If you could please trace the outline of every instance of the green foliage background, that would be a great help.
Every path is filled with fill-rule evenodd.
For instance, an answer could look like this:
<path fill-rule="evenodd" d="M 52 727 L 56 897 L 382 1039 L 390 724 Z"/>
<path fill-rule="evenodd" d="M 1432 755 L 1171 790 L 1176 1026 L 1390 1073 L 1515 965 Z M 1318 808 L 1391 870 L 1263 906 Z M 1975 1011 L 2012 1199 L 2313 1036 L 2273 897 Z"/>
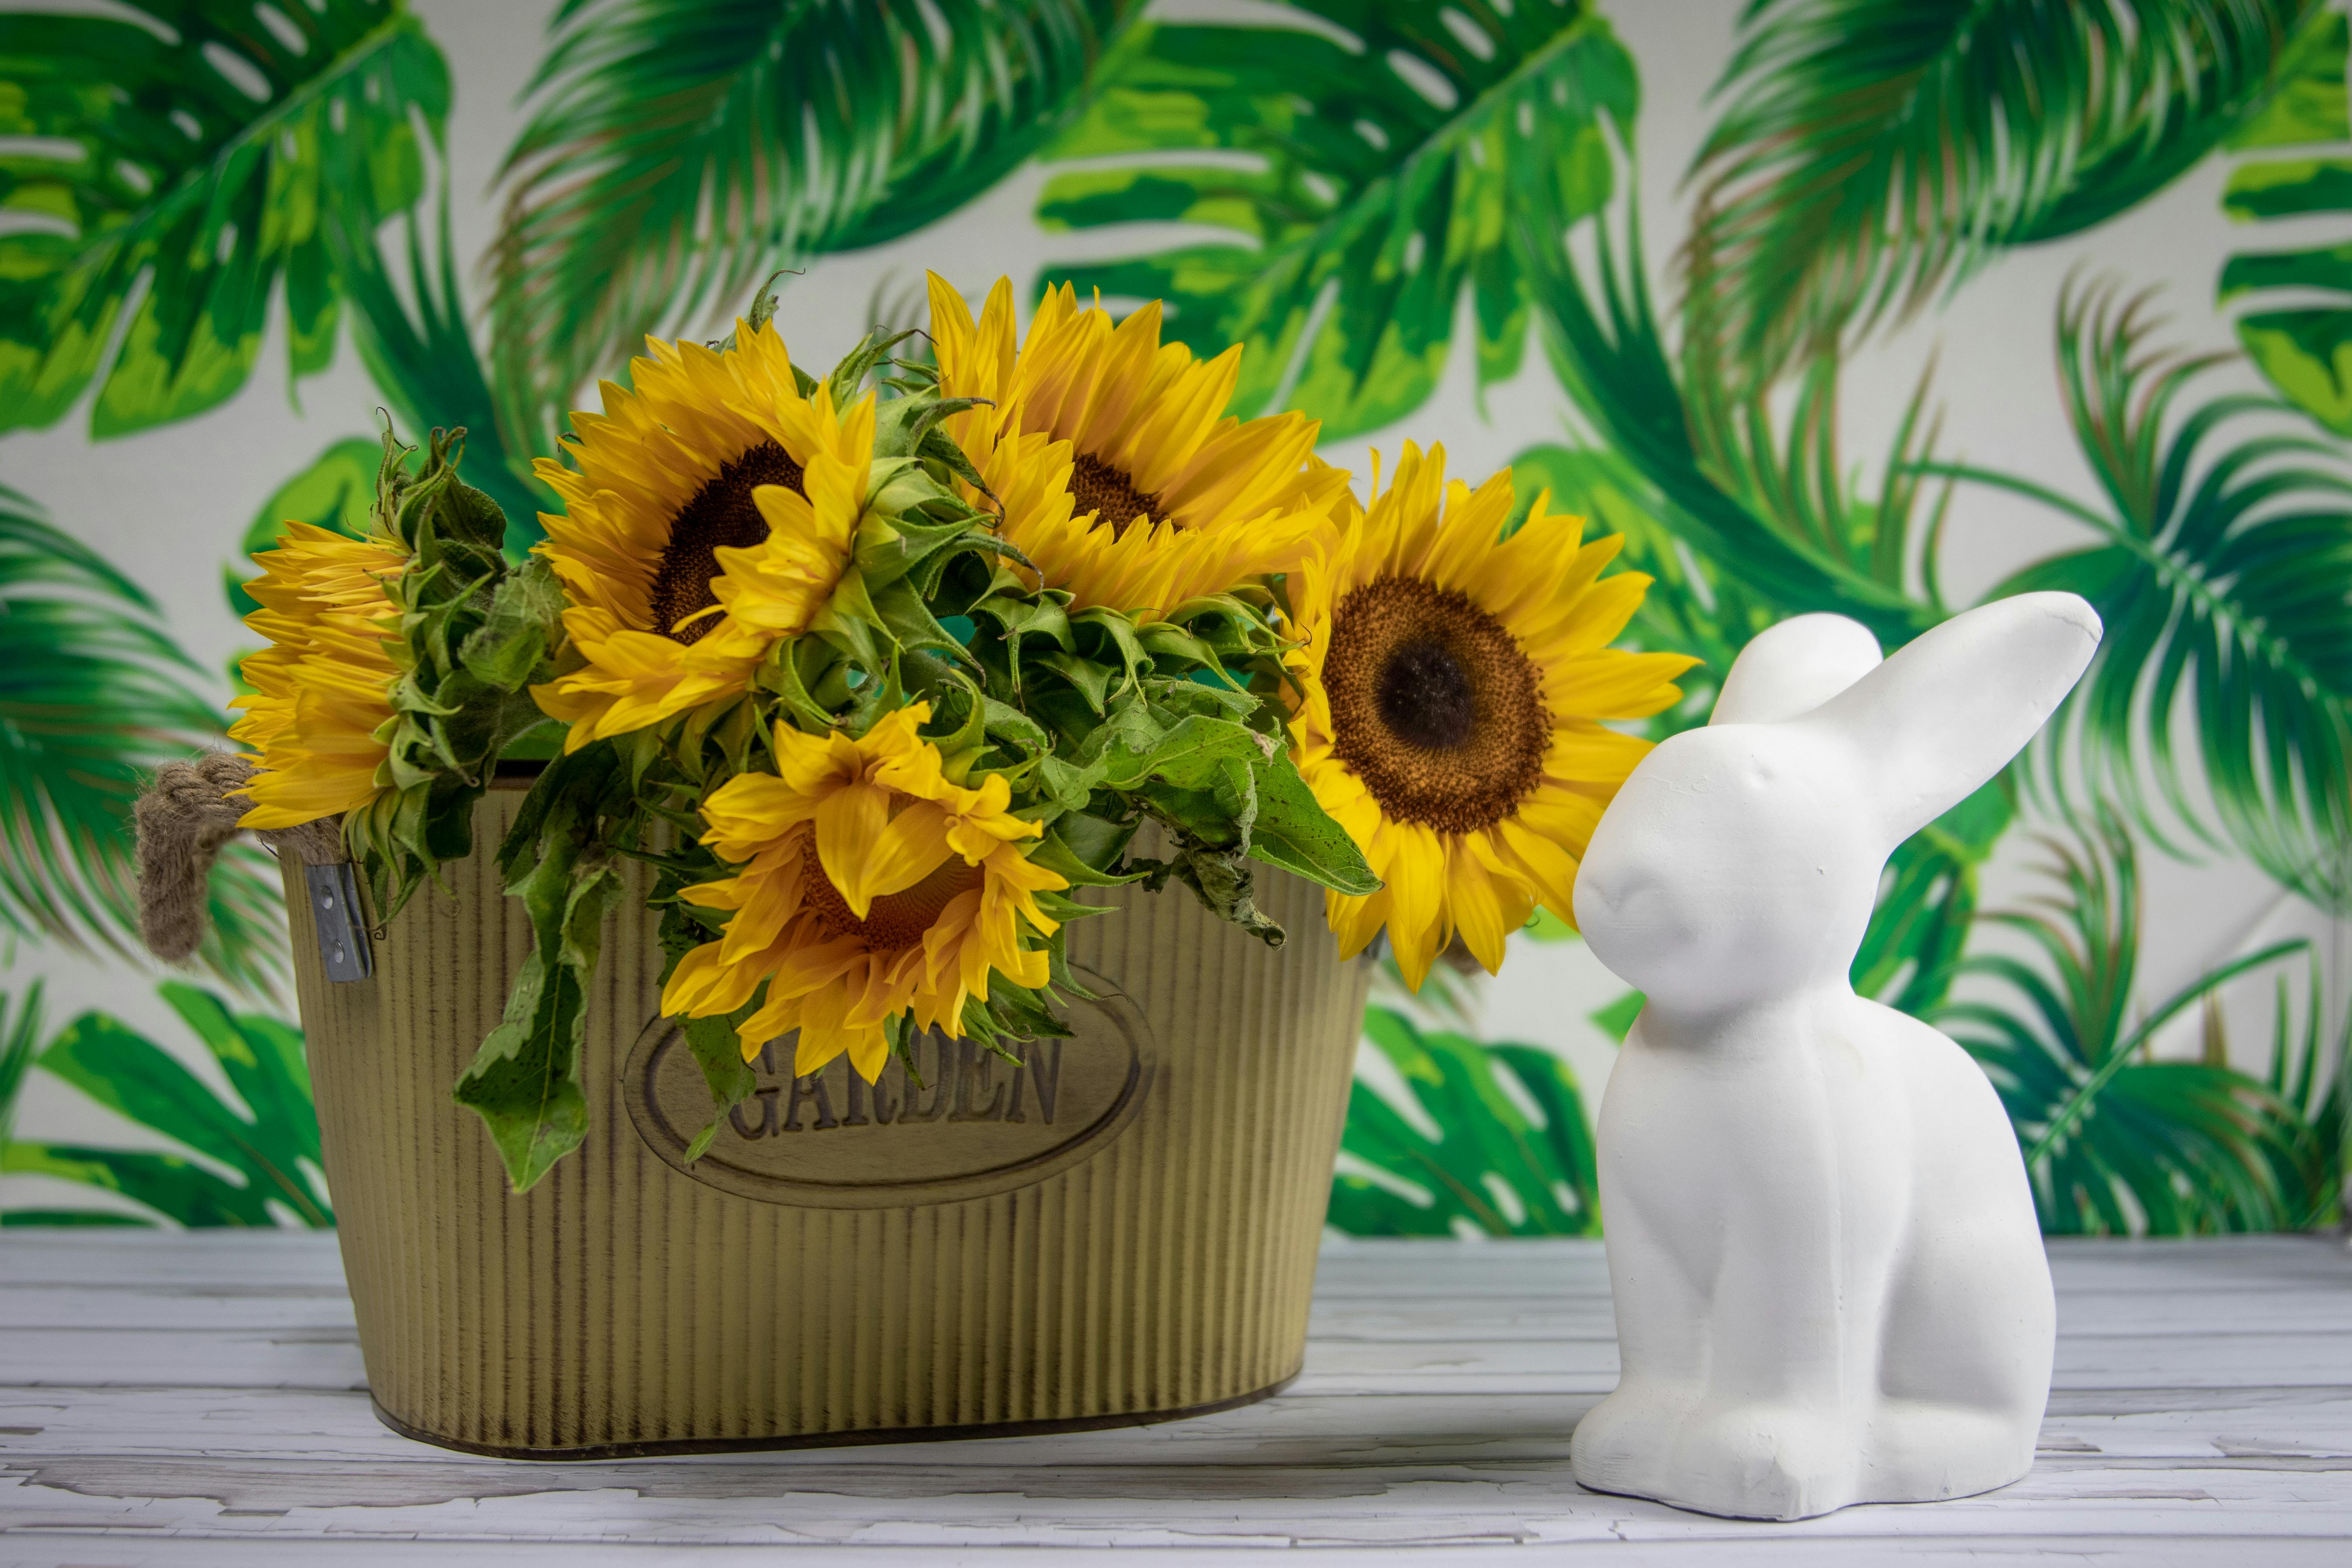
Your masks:
<path fill-rule="evenodd" d="M 218 882 L 202 977 L 53 1026 L 42 981 L 134 967 L 126 808 L 143 770 L 218 737 L 240 562 L 288 517 L 354 529 L 373 476 L 371 407 L 410 435 L 466 426 L 468 475 L 508 510 L 509 552 L 537 538 L 530 461 L 647 330 L 701 336 L 776 268 L 855 272 L 873 320 L 907 319 L 908 260 L 964 276 L 976 235 L 1045 281 L 1170 302 L 1170 331 L 1203 353 L 1246 344 L 1236 410 L 1306 409 L 1338 461 L 1429 428 L 1554 430 L 1510 454 L 1522 487 L 1625 537 L 1624 562 L 1656 580 L 1633 636 L 1706 659 L 1658 734 L 1698 721 L 1747 637 L 1792 613 L 1849 614 L 1893 647 L 1981 596 L 2066 586 L 2097 605 L 2110 635 L 2091 676 L 2020 764 L 1900 849 L 1853 973 L 1857 989 L 1946 1026 L 1979 1055 L 2009 1107 L 2051 1230 L 2189 1232 L 2334 1224 L 2345 1149 L 2343 918 L 2352 892 L 2352 142 L 2343 7 L 2317 0 L 1771 0 L 1705 13 L 1722 67 L 1711 95 L 1644 107 L 1644 79 L 1686 80 L 1686 62 L 1631 49 L 1634 16 L 1587 0 L 1277 0 L 1243 15 L 1168 0 L 565 0 L 493 29 L 510 57 L 482 54 L 482 14 L 429 0 L 135 0 L 99 16 L 0 5 L 0 448 L 131 465 L 198 419 L 236 476 L 266 339 L 281 342 L 289 391 L 360 385 L 234 500 L 236 525 L 191 545 L 167 518 L 111 555 L 68 463 L 0 485 L 0 1135 L 26 1090 L 146 1128 L 145 1148 L 68 1141 L 16 1119 L 4 1169 L 49 1178 L 8 1223 L 328 1224 L 268 863 L 247 850 Z M 1557 1047 L 1483 1039 L 1476 985 L 1376 1004 L 1334 1194 L 1333 1224 L 1369 1234 L 1589 1234 L 1598 1229 L 1586 1086 Z M 1879 355 L 2061 243 L 2094 247 L 2046 326 L 2014 326 L 2009 379 L 2053 385 L 2077 455 L 2069 472 L 2025 471 L 1943 447 L 1951 405 L 1932 365 L 1895 414 L 1853 406 Z M 2188 909 L 2141 908 L 2153 864 L 2200 861 L 2274 887 L 2302 936 L 2229 944 Z M 2190 222 L 2236 237 L 2218 272 L 2156 305 L 2145 247 L 2104 238 L 2210 184 Z M 450 128 L 497 68 L 525 89 L 484 202 Z M 1963 529 L 1992 514 L 2033 518 L 2031 548 L 1980 596 L 1947 594 Z M 167 620 L 149 557 L 229 563 L 212 631 Z M 1643 212 L 1643 140 L 1667 115 L 1697 126 L 1679 212 Z M 2143 985 L 2149 931 L 2188 931 L 2210 966 Z M 1536 928 L 1516 946 L 1539 987 L 1575 969 L 1565 931 Z M 1640 999 L 1594 1000 L 1589 1042 L 1622 1037 Z M 1892 437 L 1857 461 L 1856 430 Z"/>

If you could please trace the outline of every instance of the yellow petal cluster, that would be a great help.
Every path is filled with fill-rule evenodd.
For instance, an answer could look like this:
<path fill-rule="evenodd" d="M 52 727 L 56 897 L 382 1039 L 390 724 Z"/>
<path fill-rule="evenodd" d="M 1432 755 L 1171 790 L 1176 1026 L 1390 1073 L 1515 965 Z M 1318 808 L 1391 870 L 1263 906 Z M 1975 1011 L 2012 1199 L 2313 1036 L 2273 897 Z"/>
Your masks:
<path fill-rule="evenodd" d="M 735 346 L 722 352 L 688 342 L 647 341 L 648 356 L 632 362 L 633 391 L 603 384 L 604 414 L 575 413 L 567 464 L 541 458 L 536 472 L 565 502 L 562 514 L 541 514 L 547 554 L 571 601 L 562 619 L 583 666 L 532 691 L 544 711 L 571 723 L 567 750 L 740 694 L 774 642 L 806 631 L 839 587 L 866 505 L 876 418 L 872 395 L 841 416 L 823 386 L 805 397 L 798 390 L 788 353 L 772 322 L 756 331 L 739 321 Z"/>
<path fill-rule="evenodd" d="M 242 672 L 255 692 L 230 704 L 244 713 L 228 733 L 249 746 L 259 771 L 246 793 L 253 806 L 238 821 L 242 827 L 271 829 L 293 826 L 363 806 L 383 787 L 377 775 L 389 752 L 390 690 L 400 676 L 387 640 L 397 636 L 400 613 L 385 586 L 410 563 L 406 552 L 383 539 L 358 540 L 309 523 L 288 521 L 278 546 L 252 557 L 265 574 L 245 586 L 261 607 L 245 618 L 245 625 L 268 638 L 270 646 L 243 660 Z"/>
<path fill-rule="evenodd" d="M 1226 413 L 1238 374 L 1241 347 L 1200 363 L 1183 344 L 1160 342 L 1161 308 L 1153 301 L 1116 324 L 1099 305 L 1081 310 L 1070 286 L 1049 291 L 1016 348 L 1012 283 L 999 279 L 975 323 L 959 292 L 934 273 L 929 280 L 933 333 L 944 395 L 992 402 L 951 417 L 947 427 L 1004 504 L 1004 535 L 1041 568 L 1045 586 L 1071 591 L 1074 605 L 1165 613 L 1188 601 L 1298 563 L 1329 522 L 1347 475 L 1312 458 L 1318 425 L 1294 412 L 1244 421 Z"/>
<path fill-rule="evenodd" d="M 918 1026 L 959 1031 L 967 999 L 987 1000 L 992 973 L 1032 990 L 1049 982 L 1047 953 L 1024 945 L 1024 935 L 1051 936 L 1058 924 L 1037 905 L 1035 893 L 1066 888 L 1066 879 L 1029 860 L 1021 846 L 1043 830 L 1010 814 L 1007 782 L 992 773 L 975 790 L 948 781 L 938 748 L 917 733 L 930 710 L 919 703 L 886 716 L 863 737 L 806 735 L 780 723 L 774 733 L 778 773 L 737 775 L 704 803 L 705 844 L 740 869 L 732 877 L 687 889 L 682 897 L 701 908 L 734 911 L 722 938 L 688 952 L 665 988 L 663 1012 L 675 1017 L 730 1015 L 766 987 L 763 1002 L 739 1029 L 748 1060 L 764 1042 L 798 1029 L 794 1072 L 806 1075 L 845 1051 L 863 1078 L 876 1079 L 889 1055 L 885 1021 L 910 1008 Z"/>
<path fill-rule="evenodd" d="M 1331 543 L 1289 580 L 1299 645 L 1286 659 L 1300 688 L 1293 704 L 1294 755 L 1320 804 L 1346 828 L 1386 886 L 1368 897 L 1327 894 L 1327 914 L 1344 954 L 1355 954 L 1385 927 L 1407 981 L 1417 988 L 1435 956 L 1457 937 L 1490 973 L 1500 967 L 1507 938 L 1539 905 L 1572 922 L 1571 894 L 1580 856 L 1606 805 L 1650 744 L 1602 722 L 1659 713 L 1681 697 L 1673 681 L 1696 659 L 1610 648 L 1638 606 L 1651 579 L 1635 572 L 1601 576 L 1622 542 L 1617 535 L 1582 543 L 1580 519 L 1548 514 L 1540 496 L 1521 529 L 1497 542 L 1515 503 L 1507 470 L 1475 490 L 1444 479 L 1443 447 L 1423 454 L 1408 442 L 1391 486 L 1365 513 L 1352 509 Z"/>

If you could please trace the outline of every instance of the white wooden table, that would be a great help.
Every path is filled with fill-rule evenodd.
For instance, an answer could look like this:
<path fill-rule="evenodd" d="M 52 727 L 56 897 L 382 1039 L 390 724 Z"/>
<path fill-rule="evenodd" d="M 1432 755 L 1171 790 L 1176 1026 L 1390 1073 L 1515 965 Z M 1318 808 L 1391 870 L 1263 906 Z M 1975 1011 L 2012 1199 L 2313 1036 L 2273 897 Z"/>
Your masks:
<path fill-rule="evenodd" d="M 1316 1563 L 1477 1562 L 1585 1549 L 1611 1563 L 1851 1564 L 2023 1558 L 2076 1563 L 2352 1565 L 2352 1260 L 2336 1242 L 2300 1238 L 2054 1245 L 2062 1320 L 2056 1386 L 2033 1475 L 2000 1494 L 1938 1505 L 1867 1507 L 1791 1526 L 1720 1521 L 1580 1490 L 1567 1465 L 1570 1430 L 1616 1376 L 1606 1275 L 1597 1243 L 1335 1242 L 1325 1253 L 1306 1373 L 1277 1400 L 1190 1422 L 1067 1436 L 555 1466 L 468 1458 L 398 1438 L 372 1417 L 333 1240 L 295 1234 L 13 1233 L 0 1237 L 0 1566 L 173 1564 L 663 1564 L 792 1563 L 1069 1563 L 1089 1547 L 1150 1548 L 1150 1563 L 1226 1563 L 1309 1546 Z"/>

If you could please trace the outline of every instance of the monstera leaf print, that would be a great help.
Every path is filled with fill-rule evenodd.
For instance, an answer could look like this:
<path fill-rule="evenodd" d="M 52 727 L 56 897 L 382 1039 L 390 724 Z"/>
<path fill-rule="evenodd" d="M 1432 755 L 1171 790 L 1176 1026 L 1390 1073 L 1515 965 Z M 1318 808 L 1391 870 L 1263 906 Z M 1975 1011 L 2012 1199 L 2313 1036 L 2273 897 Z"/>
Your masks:
<path fill-rule="evenodd" d="M 1698 205 L 1686 252 L 1719 298 L 1728 368 L 1769 382 L 1785 366 L 1927 302 L 1994 248 L 2070 235 L 2115 215 L 2181 174 L 2270 100 L 2295 32 L 2322 0 L 2131 0 L 2076 5 L 2038 0 L 1764 0 L 1748 9 L 1743 39 L 1717 90 L 1729 100 L 1695 163 Z"/>
<path fill-rule="evenodd" d="M 44 1037 L 43 983 L 36 979 L 11 1012 L 9 996 L 0 993 L 0 1168 L 4 1168 L 15 1126 L 17 1100 Z M 137 1226 L 148 1223 L 139 1216 L 108 1209 L 0 1209 L 0 1226 Z"/>
<path fill-rule="evenodd" d="M 1585 1110 L 1568 1066 L 1550 1052 L 1526 1046 L 1484 1043 L 1447 1031 L 1423 1031 L 1401 1012 L 1376 1005 L 1367 1014 L 1366 1038 L 1388 1061 L 1407 1088 L 1417 1114 L 1406 1115 L 1360 1078 L 1352 1091 L 1329 1223 L 1358 1235 L 1591 1235 L 1600 1231 L 1595 1157 Z"/>
<path fill-rule="evenodd" d="M 1690 647 L 1711 660 L 1708 642 L 1727 639 L 1732 652 L 1761 626 L 1786 615 L 1832 611 L 1861 621 L 1890 649 L 1944 618 L 1933 566 L 1942 501 L 1911 479 L 1932 448 L 1934 420 L 1923 418 L 1925 388 L 1898 426 L 1875 499 L 1860 492 L 1857 472 L 1839 455 L 1835 362 L 1818 360 L 1799 388 L 1790 419 L 1765 395 L 1736 395 L 1717 384 L 1717 356 L 1704 348 L 1673 353 L 1643 276 L 1638 210 L 1629 191 L 1622 221 L 1605 214 L 1579 225 L 1592 258 L 1571 255 L 1565 213 L 1546 191 L 1530 185 L 1513 201 L 1514 226 L 1549 360 L 1577 415 L 1606 454 L 1610 483 L 1626 505 L 1654 520 L 1666 551 L 1686 558 L 1673 574 L 1673 592 L 1688 595 L 1700 616 L 1714 621 L 1718 602 L 1730 606 L 1715 635 Z M 1738 592 L 1718 599 L 1724 583 Z"/>
<path fill-rule="evenodd" d="M 34 1058 L 35 1064 L 105 1107 L 204 1156 L 204 1163 L 179 1153 L 16 1140 L 0 1148 L 0 1171 L 61 1179 L 110 1191 L 184 1226 L 274 1226 L 285 1219 L 317 1228 L 333 1225 L 324 1194 L 320 1140 L 300 1033 L 271 1018 L 235 1013 L 218 997 L 194 986 L 170 982 L 159 991 L 225 1076 L 235 1098 L 219 1096 L 161 1046 L 103 1012 L 87 1012 L 64 1027 Z M 110 1223 L 71 1211 L 65 1215 L 9 1215 L 14 1223 Z"/>
<path fill-rule="evenodd" d="M 0 430 L 53 424 L 104 370 L 90 420 L 93 437 L 120 436 L 217 405 L 243 385 L 255 363 L 273 294 L 283 279 L 290 372 L 296 378 L 322 369 L 332 354 L 342 283 L 335 256 L 339 242 L 371 243 L 378 224 L 420 198 L 424 166 L 413 112 L 437 139 L 450 90 L 442 58 L 397 0 L 320 0 L 273 5 L 245 0 L 130 0 L 100 13 L 0 16 L 0 202 L 16 222 L 0 235 Z M 139 302 L 125 329 L 116 329 L 135 293 Z"/>
<path fill-rule="evenodd" d="M 2271 153 L 2293 147 L 2297 155 L 2251 157 L 2232 170 L 2223 198 L 2224 212 L 2239 222 L 2263 222 L 2335 215 L 2346 237 L 2329 245 L 2287 250 L 2252 250 L 2231 256 L 2223 268 L 2218 289 L 2220 302 L 2252 305 L 2236 319 L 2236 332 L 2255 364 L 2280 393 L 2334 434 L 2352 437 L 2352 131 L 2347 113 L 2347 28 L 2342 14 L 2322 16 L 2299 42 L 2288 85 L 2266 112 L 2231 141 L 2233 150 Z"/>
<path fill-rule="evenodd" d="M 331 529 L 356 539 L 365 534 L 373 507 L 383 449 L 381 442 L 352 437 L 333 442 L 299 473 L 271 493 L 248 526 L 235 558 L 225 570 L 225 590 L 231 612 L 240 618 L 261 607 L 244 588 L 260 571 L 248 557 L 274 547 L 289 521 Z"/>
<path fill-rule="evenodd" d="M 1120 226 L 1184 224 L 1224 231 L 1119 259 L 1050 268 L 1046 278 L 1120 297 L 1167 300 L 1170 333 L 1205 355 L 1245 344 L 1234 406 L 1244 415 L 1293 406 L 1321 419 L 1326 440 L 1384 425 L 1425 401 L 1444 368 L 1458 301 L 1466 284 L 1475 304 L 1478 383 L 1484 387 L 1516 373 L 1528 331 L 1527 296 L 1510 240 L 1509 169 L 1548 184 L 1571 216 L 1598 209 L 1612 189 L 1611 138 L 1628 135 L 1639 96 L 1630 58 L 1589 5 L 1559 0 L 1400 5 L 1375 0 L 1304 0 L 1231 23 L 1152 22 L 1107 68 L 1097 102 L 1048 156 L 1088 163 L 1051 179 L 1037 211 L 1047 230 L 1105 231 Z M 1113 236 L 1090 232 L 1088 251 L 1098 256 Z"/>
<path fill-rule="evenodd" d="M 496 363 L 510 424 L 530 425 L 543 407 L 562 407 L 585 376 L 614 367 L 660 320 L 746 299 L 762 274 L 823 252 L 877 244 L 926 225 L 983 192 L 1057 130 L 1096 63 L 1140 8 L 1140 0 L 567 0 L 534 84 L 538 108 L 507 159 L 508 209 L 496 250 Z"/>

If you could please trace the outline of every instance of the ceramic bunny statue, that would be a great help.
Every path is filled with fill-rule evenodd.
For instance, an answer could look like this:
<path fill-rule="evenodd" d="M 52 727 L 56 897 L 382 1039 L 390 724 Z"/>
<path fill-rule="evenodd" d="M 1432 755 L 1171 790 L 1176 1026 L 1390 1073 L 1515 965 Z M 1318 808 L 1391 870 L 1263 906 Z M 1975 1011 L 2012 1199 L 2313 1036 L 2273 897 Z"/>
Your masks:
<path fill-rule="evenodd" d="M 1946 621 L 1885 660 L 1862 626 L 1834 615 L 1795 617 L 1755 637 L 1728 673 L 1708 727 L 1668 739 L 1635 769 L 1594 833 L 1574 891 L 1582 936 L 1605 965 L 1648 997 L 1611 1078 L 1599 1121 L 1600 1186 L 1622 1364 L 1620 1386 L 1576 1427 L 1570 1455 L 1580 1484 L 1719 1515 L 1792 1520 L 1861 1502 L 1962 1497 L 2015 1481 L 2030 1468 L 2052 1372 L 2055 1309 L 2020 1150 L 1990 1084 L 1961 1047 L 1926 1024 L 1853 994 L 1847 980 L 1887 857 L 1902 840 L 1990 779 L 2033 735 L 2085 668 L 2102 632 L 2095 613 L 2076 595 L 2040 592 L 1996 602 Z"/>

